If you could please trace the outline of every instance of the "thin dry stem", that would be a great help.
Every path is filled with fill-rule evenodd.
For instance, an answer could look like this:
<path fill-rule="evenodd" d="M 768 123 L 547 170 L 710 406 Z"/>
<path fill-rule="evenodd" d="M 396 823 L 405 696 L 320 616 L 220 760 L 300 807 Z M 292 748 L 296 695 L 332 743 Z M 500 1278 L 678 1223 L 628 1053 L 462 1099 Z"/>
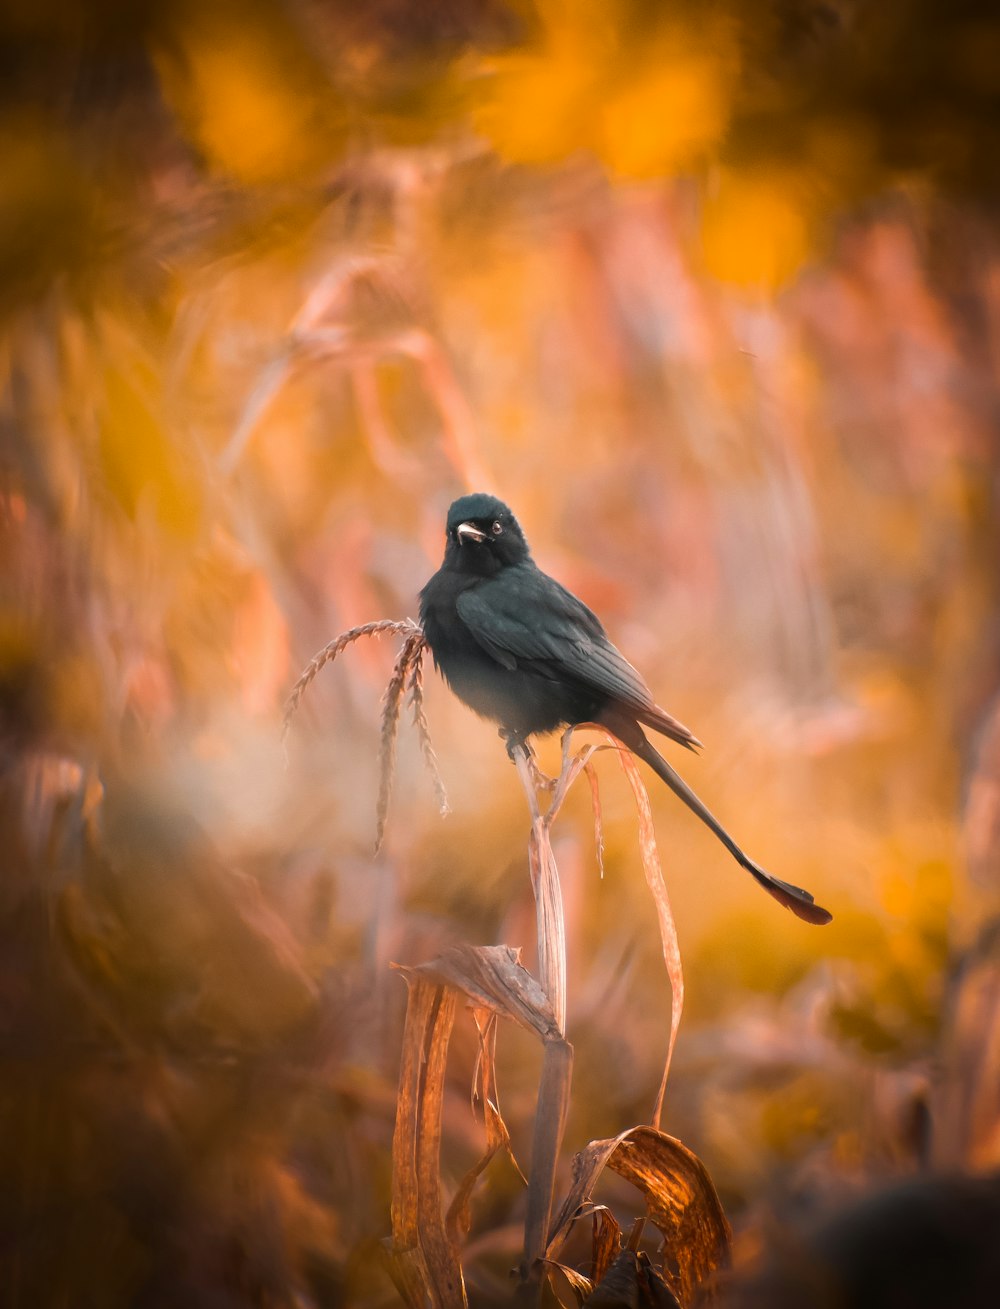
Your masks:
<path fill-rule="evenodd" d="M 632 790 L 638 812 L 641 862 L 656 909 L 664 960 L 671 989 L 671 1022 L 664 1068 L 651 1119 L 653 1127 L 659 1126 L 684 1000 L 683 970 L 676 930 L 656 843 L 649 798 L 635 759 L 631 752 L 601 724 L 585 723 L 567 730 L 562 740 L 562 765 L 547 813 L 540 819 L 537 793 L 530 787 L 531 777 L 526 749 L 523 762 L 520 750 L 515 757 L 532 813 L 532 829 L 529 850 L 539 927 L 539 966 L 543 988 L 557 986 L 559 977 L 565 978 L 565 940 L 561 943 L 562 960 L 542 954 L 556 947 L 554 912 L 555 901 L 562 916 L 557 867 L 551 849 L 550 828 L 577 776 L 586 770 L 591 789 L 599 864 L 603 876 L 603 829 L 596 772 L 592 768 L 592 756 L 600 750 L 614 749 Z M 573 731 L 581 729 L 600 731 L 608 745 L 589 745 L 574 753 L 572 746 Z M 558 995 L 565 1005 L 565 991 L 549 995 L 554 1004 Z M 548 938 L 542 931 L 548 923 Z M 565 1009 L 559 1021 L 565 1023 Z M 543 890 L 545 903 L 538 897 Z"/>
<path fill-rule="evenodd" d="M 556 817 L 569 791 L 582 769 L 587 767 L 594 753 L 605 747 L 594 744 L 586 746 L 575 755 L 572 754 L 572 728 L 563 735 L 562 748 L 562 767 L 553 789 L 553 797 L 545 818 L 546 824 L 550 826 Z"/>
<path fill-rule="evenodd" d="M 536 923 L 539 981 L 557 1017 L 560 1032 L 565 1033 L 566 1009 L 566 947 L 564 917 L 558 871 L 551 845 L 549 824 L 541 813 L 528 750 L 523 744 L 517 744 L 512 755 L 531 811 L 532 824 L 529 839 L 529 866 L 536 907 Z"/>
<path fill-rule="evenodd" d="M 513 757 L 528 803 L 531 816 L 533 822 L 540 820 L 541 816 L 534 779 L 534 775 L 531 758 L 526 747 L 522 745 L 515 748 Z"/>
<path fill-rule="evenodd" d="M 651 1119 L 651 1125 L 658 1130 L 684 1003 L 684 978 L 678 936 L 657 847 L 649 797 L 634 756 L 623 746 L 614 741 L 622 768 L 632 789 L 639 820 L 640 851 L 643 868 L 656 910 L 661 939 L 662 953 L 671 989 L 671 1019 L 665 1063 Z"/>

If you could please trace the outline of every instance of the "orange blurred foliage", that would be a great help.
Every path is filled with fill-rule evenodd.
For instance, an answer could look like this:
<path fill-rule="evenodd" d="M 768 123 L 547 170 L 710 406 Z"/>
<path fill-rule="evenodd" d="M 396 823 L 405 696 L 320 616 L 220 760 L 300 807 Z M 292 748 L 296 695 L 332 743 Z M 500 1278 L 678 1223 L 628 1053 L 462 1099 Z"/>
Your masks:
<path fill-rule="evenodd" d="M 523 799 L 500 742 L 427 672 L 426 712 L 454 811 L 443 823 L 405 721 L 386 848 L 373 859 L 380 695 L 394 659 L 390 644 L 353 648 L 314 681 L 281 757 L 281 704 L 300 667 L 338 631 L 408 613 L 439 558 L 447 503 L 474 484 L 511 502 L 542 564 L 591 604 L 664 702 L 707 742 L 686 773 L 747 849 L 835 910 L 824 936 L 800 927 L 744 881 L 670 796 L 653 791 L 654 821 L 685 965 L 687 999 L 663 1119 L 708 1165 L 737 1231 L 737 1258 L 766 1241 L 768 1207 L 811 1203 L 922 1167 L 997 1167 L 1000 551 L 996 515 L 1000 257 L 996 228 L 996 16 L 972 6 L 912 8 L 890 0 L 865 17 L 846 5 L 571 3 L 189 4 L 54 3 L 0 17 L 10 59 L 0 110 L 0 433 L 0 804 L 6 873 L 0 881 L 0 1301 L 9 1305 L 193 1303 L 388 1305 L 394 1292 L 375 1251 L 386 1230 L 404 993 L 389 964 L 421 965 L 454 942 L 534 948 Z M 568 1034 L 577 1052 L 567 1144 L 613 1135 L 649 1114 L 670 1034 L 669 995 L 626 782 L 600 755 L 605 877 L 598 876 L 588 789 L 578 785 L 553 829 L 569 937 Z M 474 1196 L 467 1262 L 481 1303 L 507 1303 L 525 1199 L 515 1172 L 497 1165 Z M 479 1035 L 460 1012 L 443 1089 L 445 1187 L 456 1186 L 483 1150 L 467 1101 Z M 500 1033 L 496 1071 L 516 1154 L 528 1151 L 539 1055 L 518 1033 Z"/>

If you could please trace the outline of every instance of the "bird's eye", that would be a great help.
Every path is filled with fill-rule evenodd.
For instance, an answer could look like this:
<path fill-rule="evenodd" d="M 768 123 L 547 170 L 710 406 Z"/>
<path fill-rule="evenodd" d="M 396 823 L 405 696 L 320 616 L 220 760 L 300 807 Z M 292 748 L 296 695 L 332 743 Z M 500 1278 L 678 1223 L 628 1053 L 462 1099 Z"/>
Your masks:
<path fill-rule="evenodd" d="M 494 536 L 498 536 L 502 534 L 503 528 L 500 521 L 494 521 L 491 529 Z"/>

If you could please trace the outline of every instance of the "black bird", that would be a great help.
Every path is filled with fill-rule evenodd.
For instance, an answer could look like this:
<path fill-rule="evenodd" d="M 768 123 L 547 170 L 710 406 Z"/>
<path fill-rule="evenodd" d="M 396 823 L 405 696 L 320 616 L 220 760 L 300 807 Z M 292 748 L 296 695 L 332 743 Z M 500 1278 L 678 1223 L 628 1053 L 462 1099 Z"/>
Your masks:
<path fill-rule="evenodd" d="M 436 665 L 458 697 L 479 714 L 498 723 L 510 754 L 531 735 L 588 722 L 600 724 L 647 764 L 713 832 L 736 859 L 774 898 L 805 921 L 822 925 L 832 918 L 807 891 L 773 877 L 745 854 L 695 794 L 645 737 L 644 725 L 693 750 L 701 744 L 690 731 L 656 704 L 643 678 L 609 640 L 600 621 L 588 607 L 535 565 L 520 527 L 507 505 L 489 494 L 471 494 L 454 501 L 448 513 L 446 550 L 442 566 L 420 593 L 421 623 Z"/>

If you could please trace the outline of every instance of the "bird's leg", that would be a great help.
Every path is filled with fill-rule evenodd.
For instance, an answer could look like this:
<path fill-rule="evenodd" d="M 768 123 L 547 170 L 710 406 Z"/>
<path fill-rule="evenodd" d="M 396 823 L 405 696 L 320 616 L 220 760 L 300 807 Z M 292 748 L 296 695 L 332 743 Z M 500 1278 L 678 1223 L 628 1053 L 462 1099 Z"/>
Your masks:
<path fill-rule="evenodd" d="M 520 749 L 529 760 L 533 759 L 533 751 L 527 741 L 526 736 L 510 728 L 500 727 L 497 733 L 504 742 L 509 759 L 513 762 L 517 762 L 516 753 Z"/>
<path fill-rule="evenodd" d="M 556 787 L 556 780 L 549 777 L 540 770 L 535 762 L 534 752 L 524 735 L 517 733 L 512 729 L 500 728 L 498 733 L 505 743 L 508 756 L 514 764 L 518 764 L 518 753 L 522 751 L 522 758 L 525 762 L 535 788 L 550 792 Z"/>

